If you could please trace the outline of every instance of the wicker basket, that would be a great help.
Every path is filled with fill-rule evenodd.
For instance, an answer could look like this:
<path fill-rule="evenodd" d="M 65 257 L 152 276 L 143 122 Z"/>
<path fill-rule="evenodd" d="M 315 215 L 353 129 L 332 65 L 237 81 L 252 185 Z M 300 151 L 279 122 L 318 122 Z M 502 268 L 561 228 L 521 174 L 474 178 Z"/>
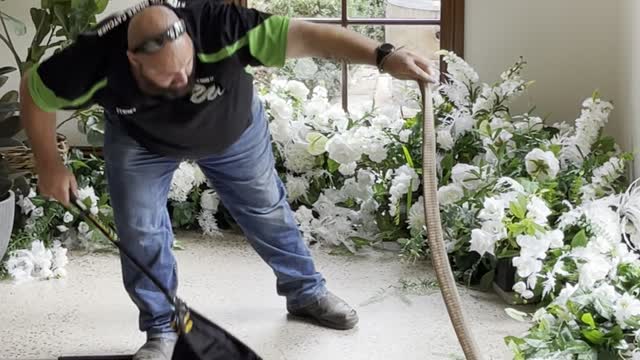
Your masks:
<path fill-rule="evenodd" d="M 10 147 L 0 149 L 0 155 L 7 160 L 9 168 L 11 173 L 26 173 L 35 174 L 35 163 L 31 149 L 25 145 Z M 66 158 L 69 151 L 69 146 L 66 137 L 60 134 L 57 134 L 57 146 L 58 152 L 63 159 Z"/>

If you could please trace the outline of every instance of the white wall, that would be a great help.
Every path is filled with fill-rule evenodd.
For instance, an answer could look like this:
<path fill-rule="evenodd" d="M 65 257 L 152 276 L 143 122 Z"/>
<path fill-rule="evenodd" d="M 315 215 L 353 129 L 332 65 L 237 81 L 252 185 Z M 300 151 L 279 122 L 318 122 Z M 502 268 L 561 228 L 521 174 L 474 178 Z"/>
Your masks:
<path fill-rule="evenodd" d="M 521 55 L 528 63 L 524 74 L 525 78 L 536 81 L 526 96 L 515 103 L 513 108 L 521 112 L 528 110 L 532 104 L 537 105 L 536 112 L 540 115 L 550 115 L 549 121 L 573 121 L 579 116 L 580 104 L 597 89 L 603 97 L 613 101 L 616 107 L 605 130 L 608 134 L 615 136 L 621 146 L 627 151 L 631 143 L 624 130 L 624 124 L 628 119 L 625 109 L 618 107 L 621 98 L 626 95 L 620 85 L 624 74 L 618 64 L 622 48 L 620 38 L 621 1 L 589 0 L 546 0 L 524 1 L 502 0 L 483 0 L 479 1 L 466 1 L 465 44 L 466 59 L 477 69 L 484 81 L 492 82 Z"/>
<path fill-rule="evenodd" d="M 640 151 L 640 115 L 640 104 L 638 96 L 640 96 L 640 75 L 636 68 L 640 65 L 640 25 L 637 20 L 640 19 L 640 3 L 636 0 L 621 0 L 620 12 L 621 14 L 620 29 L 621 37 L 620 41 L 621 45 L 621 51 L 618 64 L 619 68 L 620 90 L 619 104 L 622 109 L 622 116 L 626 119 L 623 128 L 626 133 L 633 150 Z M 640 152 L 635 154 L 637 159 L 634 163 L 634 176 L 640 177 Z"/>

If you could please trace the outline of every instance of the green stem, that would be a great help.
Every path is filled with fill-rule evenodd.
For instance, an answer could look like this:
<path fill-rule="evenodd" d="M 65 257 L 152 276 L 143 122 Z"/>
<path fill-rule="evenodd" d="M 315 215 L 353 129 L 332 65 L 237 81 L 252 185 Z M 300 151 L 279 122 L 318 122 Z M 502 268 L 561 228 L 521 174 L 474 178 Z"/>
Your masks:
<path fill-rule="evenodd" d="M 57 129 L 61 128 L 64 124 L 76 118 L 77 116 L 76 112 L 75 114 L 74 112 L 70 117 L 61 122 L 56 128 Z"/>
<path fill-rule="evenodd" d="M 22 76 L 22 64 L 21 60 L 19 56 L 13 47 L 10 40 L 8 39 L 4 36 L 0 34 L 0 40 L 2 40 L 7 46 L 10 50 L 15 60 L 19 70 Z"/>

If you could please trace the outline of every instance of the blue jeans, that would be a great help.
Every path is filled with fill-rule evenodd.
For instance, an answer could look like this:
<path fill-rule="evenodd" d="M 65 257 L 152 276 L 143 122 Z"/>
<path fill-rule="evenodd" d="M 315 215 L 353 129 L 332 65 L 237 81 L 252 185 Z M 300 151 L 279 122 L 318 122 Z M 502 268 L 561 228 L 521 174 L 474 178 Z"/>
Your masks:
<path fill-rule="evenodd" d="M 198 164 L 214 186 L 222 202 L 238 223 L 252 246 L 275 273 L 277 294 L 285 297 L 288 308 L 294 309 L 306 306 L 326 293 L 325 279 L 315 268 L 313 260 L 299 230 L 287 201 L 285 189 L 276 172 L 269 130 L 262 104 L 256 95 L 253 104 L 253 122 L 235 143 L 222 153 L 196 160 Z M 152 153 L 131 138 L 119 126 L 107 123 L 104 148 L 107 177 L 118 235 L 123 245 L 142 262 L 147 265 L 164 286 L 175 294 L 178 282 L 176 261 L 172 250 L 173 232 L 166 204 L 173 173 L 179 165 L 180 160 Z M 127 259 L 121 256 L 124 287 L 140 311 L 139 326 L 150 337 L 172 336 L 170 325 L 173 309 L 159 290 Z"/>

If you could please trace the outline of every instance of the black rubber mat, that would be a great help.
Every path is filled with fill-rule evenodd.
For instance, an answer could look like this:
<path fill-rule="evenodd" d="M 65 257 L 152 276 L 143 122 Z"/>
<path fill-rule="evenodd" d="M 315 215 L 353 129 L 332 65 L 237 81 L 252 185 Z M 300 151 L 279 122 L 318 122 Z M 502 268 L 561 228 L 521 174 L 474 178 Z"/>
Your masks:
<path fill-rule="evenodd" d="M 101 356 L 63 356 L 58 358 L 58 360 L 131 360 L 133 356 L 134 355 L 103 355 Z"/>

